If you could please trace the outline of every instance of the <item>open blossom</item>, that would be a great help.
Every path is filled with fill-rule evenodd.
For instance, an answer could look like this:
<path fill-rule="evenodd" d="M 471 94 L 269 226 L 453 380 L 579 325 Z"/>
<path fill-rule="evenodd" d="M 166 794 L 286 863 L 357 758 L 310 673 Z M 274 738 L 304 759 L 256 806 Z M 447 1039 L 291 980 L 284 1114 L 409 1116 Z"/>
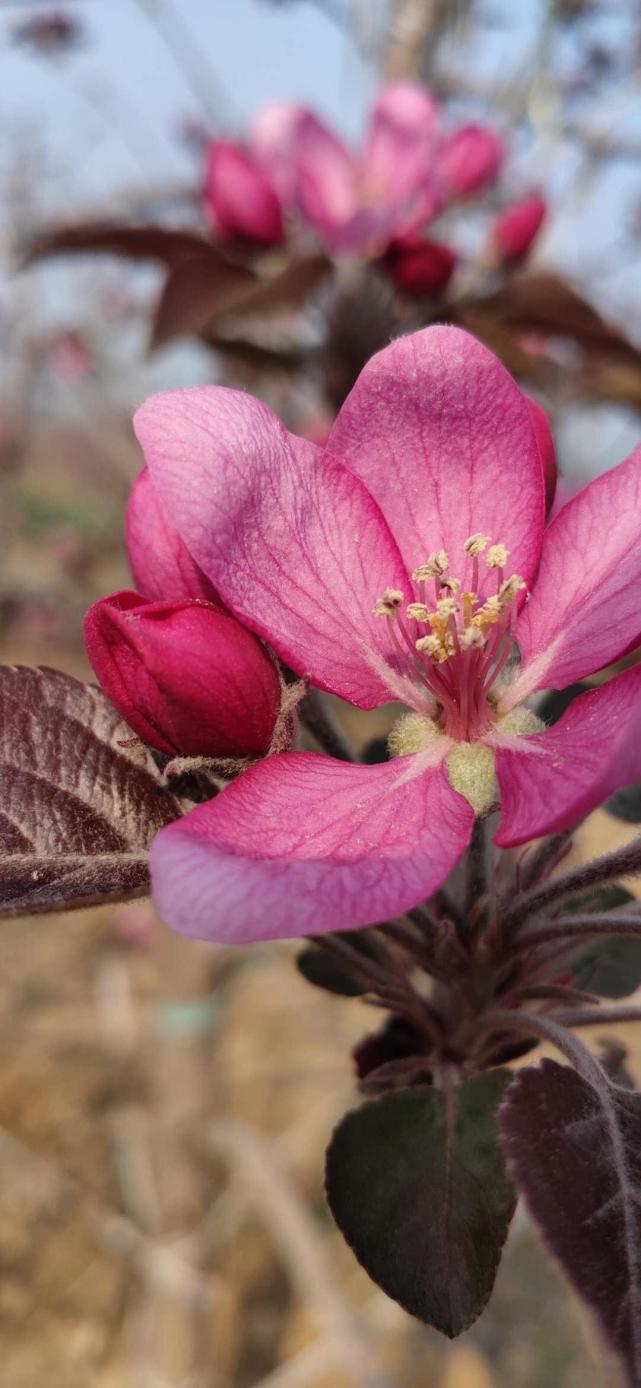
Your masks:
<path fill-rule="evenodd" d="M 235 613 L 270 643 L 291 668 L 364 710 L 395 699 L 405 706 L 390 736 L 391 761 L 377 766 L 354 765 L 306 752 L 285 752 L 250 769 L 216 798 L 160 832 L 152 848 L 152 877 L 157 908 L 167 923 L 188 934 L 236 942 L 368 925 L 407 910 L 437 890 L 464 852 L 476 817 L 501 802 L 496 843 L 507 847 L 572 825 L 616 788 L 641 777 L 641 667 L 635 667 L 573 701 L 557 724 L 546 729 L 525 701 L 537 690 L 563 687 L 609 665 L 641 639 L 641 449 L 576 495 L 545 530 L 543 464 L 528 401 L 494 354 L 460 329 L 437 326 L 398 340 L 368 362 L 337 418 L 324 451 L 291 435 L 265 405 L 240 392 L 209 386 L 153 397 L 137 414 L 136 427 L 157 493 L 194 559 Z"/>
<path fill-rule="evenodd" d="M 170 756 L 229 758 L 262 756 L 269 750 L 280 706 L 280 682 L 275 666 L 257 639 L 218 604 L 193 601 L 150 602 L 135 592 L 123 591 L 103 598 L 90 608 L 85 619 L 85 640 L 88 657 L 103 689 L 130 727 L 145 743 Z"/>
<path fill-rule="evenodd" d="M 411 83 L 395 83 L 382 88 L 374 104 L 362 149 L 354 153 L 311 109 L 284 107 L 272 108 L 256 125 L 254 135 L 256 154 L 331 252 L 373 254 L 394 236 L 426 223 L 437 211 L 437 192 L 433 171 L 438 119 L 437 106 L 425 90 Z"/>
<path fill-rule="evenodd" d="M 206 150 L 206 169 L 203 199 L 205 213 L 219 238 L 224 241 L 240 241 L 266 248 L 279 244 L 283 237 L 283 220 L 280 199 L 270 180 L 250 153 L 230 140 L 213 140 Z"/>

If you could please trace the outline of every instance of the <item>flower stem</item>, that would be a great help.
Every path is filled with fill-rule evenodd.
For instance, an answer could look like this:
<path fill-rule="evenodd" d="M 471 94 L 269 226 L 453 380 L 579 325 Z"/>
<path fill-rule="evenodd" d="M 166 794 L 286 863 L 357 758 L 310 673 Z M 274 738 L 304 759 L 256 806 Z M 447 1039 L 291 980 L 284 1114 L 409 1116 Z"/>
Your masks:
<path fill-rule="evenodd" d="M 618 916 L 615 910 L 608 914 L 561 916 L 550 922 L 532 930 L 509 943 L 502 953 L 506 958 L 531 948 L 550 943 L 561 943 L 565 940 L 569 941 L 584 939 L 599 935 L 641 935 L 641 903 L 638 915 L 634 915 L 628 908 Z"/>
<path fill-rule="evenodd" d="M 513 931 L 517 931 L 522 924 L 547 908 L 561 902 L 564 898 L 584 892 L 594 886 L 604 884 L 617 878 L 641 873 L 641 837 L 637 837 L 630 843 L 613 852 L 582 865 L 576 869 L 519 895 L 503 916 L 502 925 L 504 939 Z"/>

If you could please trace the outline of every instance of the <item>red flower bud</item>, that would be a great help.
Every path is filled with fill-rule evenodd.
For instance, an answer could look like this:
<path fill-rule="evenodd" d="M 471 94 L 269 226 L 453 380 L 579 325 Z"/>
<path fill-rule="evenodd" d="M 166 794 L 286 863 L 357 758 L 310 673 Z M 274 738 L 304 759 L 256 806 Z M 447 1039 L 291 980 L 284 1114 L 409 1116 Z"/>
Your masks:
<path fill-rule="evenodd" d="M 410 296 L 419 296 L 427 294 L 439 294 L 449 282 L 457 263 L 456 253 L 446 244 L 425 240 L 414 234 L 392 241 L 380 263 L 397 289 Z"/>
<path fill-rule="evenodd" d="M 268 752 L 280 706 L 280 685 L 276 668 L 257 638 L 217 604 L 196 601 L 149 602 L 135 592 L 122 591 L 94 603 L 85 617 L 85 640 L 88 657 L 104 691 L 134 732 L 147 744 L 168 755 L 224 757 L 260 756 Z"/>
<path fill-rule="evenodd" d="M 280 243 L 283 237 L 283 225 L 281 205 L 276 192 L 266 175 L 251 156 L 230 141 L 219 140 L 211 143 L 208 149 L 204 193 L 205 212 L 219 237 L 226 241 L 247 241 L 262 247 L 269 247 Z"/>
<path fill-rule="evenodd" d="M 503 141 L 493 130 L 476 124 L 467 124 L 458 128 L 443 143 L 437 157 L 437 173 L 442 182 L 444 196 L 446 201 L 479 193 L 497 180 L 504 155 Z"/>
<path fill-rule="evenodd" d="M 139 591 L 145 598 L 160 601 L 175 599 L 201 599 L 207 601 L 217 601 L 217 594 L 209 580 L 192 558 L 187 548 L 170 521 L 153 488 L 148 469 L 145 465 L 134 482 L 128 500 L 126 520 L 126 545 L 132 575 Z"/>
<path fill-rule="evenodd" d="M 503 259 L 513 261 L 522 259 L 529 251 L 541 227 L 546 215 L 547 207 L 544 199 L 537 195 L 532 195 L 517 202 L 502 213 L 495 222 L 491 234 L 491 240 L 494 247 Z"/>

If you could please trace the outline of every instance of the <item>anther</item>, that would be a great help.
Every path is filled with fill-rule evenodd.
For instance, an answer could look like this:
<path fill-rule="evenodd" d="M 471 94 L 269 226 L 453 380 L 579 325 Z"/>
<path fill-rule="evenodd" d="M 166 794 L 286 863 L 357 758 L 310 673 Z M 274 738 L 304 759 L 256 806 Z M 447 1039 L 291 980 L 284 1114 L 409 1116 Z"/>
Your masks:
<path fill-rule="evenodd" d="M 518 575 L 512 575 L 509 579 L 505 580 L 500 586 L 498 596 L 500 600 L 503 604 L 507 605 L 515 598 L 517 593 L 526 587 L 524 580 Z"/>
<path fill-rule="evenodd" d="M 406 610 L 406 614 L 409 619 L 421 622 L 426 622 L 429 618 L 429 609 L 424 603 L 415 602 L 408 605 Z"/>
<path fill-rule="evenodd" d="M 443 550 L 429 555 L 425 564 L 419 566 L 412 574 L 412 579 L 417 582 L 436 578 L 445 573 L 449 566 L 449 561 L 447 553 Z"/>
<path fill-rule="evenodd" d="M 486 555 L 486 562 L 489 568 L 503 568 L 509 555 L 509 552 L 503 543 L 499 543 L 491 546 Z"/>
<path fill-rule="evenodd" d="M 436 605 L 436 614 L 439 619 L 446 619 L 457 614 L 459 610 L 459 604 L 454 598 L 449 597 L 439 599 Z"/>
<path fill-rule="evenodd" d="M 401 591 L 388 588 L 377 602 L 373 610 L 374 615 L 380 615 L 393 616 L 395 612 L 402 604 L 404 600 L 404 595 Z"/>
<path fill-rule="evenodd" d="M 473 557 L 480 555 L 487 547 L 490 542 L 490 537 L 479 532 L 472 535 L 465 541 L 464 548 L 467 554 Z"/>

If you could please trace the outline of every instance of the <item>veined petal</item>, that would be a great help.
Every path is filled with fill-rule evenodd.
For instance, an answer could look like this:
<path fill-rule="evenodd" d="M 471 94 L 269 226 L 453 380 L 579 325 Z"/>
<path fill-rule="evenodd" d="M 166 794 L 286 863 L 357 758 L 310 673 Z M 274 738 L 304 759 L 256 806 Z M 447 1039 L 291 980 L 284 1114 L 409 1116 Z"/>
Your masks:
<path fill-rule="evenodd" d="M 315 683 L 363 707 L 373 707 L 391 698 L 388 689 L 372 667 L 370 652 L 387 650 L 386 619 L 373 616 L 373 606 L 387 587 L 408 587 L 399 552 L 379 509 L 360 482 L 308 442 L 291 435 L 268 407 L 245 393 L 221 387 L 199 387 L 151 397 L 135 415 L 135 429 L 162 504 L 197 564 L 202 568 L 232 611 L 267 641 L 298 674 L 308 674 Z"/>
<path fill-rule="evenodd" d="M 132 484 L 126 514 L 126 544 L 130 567 L 138 589 L 146 598 L 161 601 L 172 599 L 192 599 L 215 600 L 217 595 L 212 585 L 193 559 L 162 507 L 154 491 L 146 465 Z"/>
<path fill-rule="evenodd" d="M 410 570 L 424 562 L 428 553 L 446 548 L 453 573 L 466 585 L 472 575 L 462 547 L 469 536 L 482 531 L 509 550 L 509 573 L 517 572 L 528 582 L 534 575 L 539 559 L 544 517 L 544 491 L 541 461 L 528 401 L 496 356 L 468 333 L 454 327 L 434 326 L 397 340 L 370 360 L 341 409 L 325 449 L 361 479 L 380 505 Z"/>
<path fill-rule="evenodd" d="M 496 767 L 501 793 L 502 810 L 500 828 L 494 841 L 505 847 L 522 843 L 532 838 L 570 828 L 615 791 L 641 778 L 641 667 L 635 666 L 597 689 L 589 691 L 573 701 L 560 720 L 545 732 L 519 738 L 518 750 L 497 749 Z"/>
<path fill-rule="evenodd" d="M 471 833 L 473 813 L 466 801 L 450 788 L 441 765 L 411 775 L 410 756 L 372 767 L 344 763 L 310 753 L 285 753 L 256 766 L 230 785 L 218 798 L 202 805 L 155 838 L 151 854 L 153 896 L 162 920 L 184 934 L 230 943 L 299 936 L 373 924 L 412 907 L 439 887 L 462 854 Z"/>
<path fill-rule="evenodd" d="M 521 671 L 502 704 L 511 708 L 535 689 L 561 688 L 612 663 L 641 638 L 641 603 L 638 596 L 641 579 L 641 445 L 623 463 L 594 480 L 562 508 L 545 533 L 539 571 L 532 596 L 522 611 L 515 634 L 523 657 Z"/>
<path fill-rule="evenodd" d="M 433 152 L 439 107 L 422 87 L 409 81 L 388 84 L 381 90 L 373 107 L 363 160 L 363 178 L 366 189 L 397 205 L 404 202 L 418 191 L 422 184 L 427 184 L 430 176 L 430 157 Z"/>

